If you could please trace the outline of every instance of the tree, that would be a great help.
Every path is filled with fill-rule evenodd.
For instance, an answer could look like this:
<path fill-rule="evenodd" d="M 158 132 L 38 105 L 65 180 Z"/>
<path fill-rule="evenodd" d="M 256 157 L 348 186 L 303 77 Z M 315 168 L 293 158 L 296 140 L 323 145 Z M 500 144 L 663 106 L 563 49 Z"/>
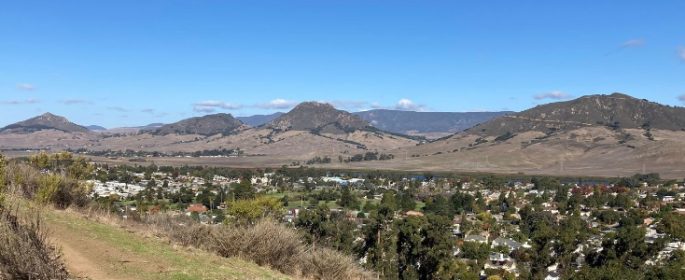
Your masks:
<path fill-rule="evenodd" d="M 398 264 L 398 270 L 400 279 L 419 279 L 419 266 L 423 252 L 422 241 L 423 237 L 420 232 L 421 228 L 425 227 L 427 222 L 424 217 L 408 217 L 397 222 L 396 226 L 398 229 L 397 246 Z"/>
<path fill-rule="evenodd" d="M 340 201 L 339 202 L 340 206 L 352 209 L 354 209 L 358 208 L 359 204 L 358 200 L 357 199 L 355 195 L 351 192 L 350 187 L 343 187 L 343 189 L 341 193 Z"/>
<path fill-rule="evenodd" d="M 403 211 L 415 210 L 416 206 L 416 202 L 413 197 L 412 194 L 407 191 L 403 191 L 397 194 L 397 203 L 399 204 L 399 208 Z"/>
<path fill-rule="evenodd" d="M 396 207 L 393 192 L 386 192 L 377 210 L 371 212 L 369 221 L 363 229 L 364 238 L 364 242 L 359 250 L 358 254 L 360 257 L 365 256 L 367 260 L 366 266 L 375 269 L 380 274 L 383 279 L 397 279 L 398 276 L 396 240 L 397 236 L 395 229 L 391 224 L 395 211 L 392 207 Z"/>
<path fill-rule="evenodd" d="M 251 199 L 255 198 L 255 191 L 249 179 L 244 178 L 237 184 L 232 184 L 232 191 L 231 189 L 232 195 L 232 199 L 235 200 L 240 200 Z"/>
<path fill-rule="evenodd" d="M 677 214 L 673 213 L 667 213 L 663 218 L 661 222 L 657 227 L 657 230 L 663 233 L 669 234 L 671 237 L 676 238 L 682 241 L 685 241 L 685 221 L 682 217 Z"/>
<path fill-rule="evenodd" d="M 254 199 L 243 199 L 230 203 L 228 210 L 228 214 L 234 217 L 238 223 L 245 224 L 254 224 L 258 219 L 268 217 L 275 217 L 282 214 L 283 208 L 279 200 L 271 197 L 259 197 Z"/>
<path fill-rule="evenodd" d="M 447 200 L 444 196 L 440 195 L 436 195 L 436 196 L 429 200 L 424 208 L 424 212 L 447 217 L 451 217 L 453 213 L 449 204 Z"/>
<path fill-rule="evenodd" d="M 352 252 L 352 246 L 354 239 L 355 224 L 347 220 L 343 214 L 331 213 L 329 209 L 326 205 L 320 205 L 312 209 L 302 211 L 295 222 L 295 226 L 305 232 L 305 236 L 310 243 L 321 244 L 348 253 Z"/>
<path fill-rule="evenodd" d="M 451 258 L 453 249 L 451 233 L 451 219 L 444 216 L 436 215 L 428 215 L 428 224 L 422 231 L 423 238 L 421 244 L 426 250 L 421 256 L 419 273 L 420 271 L 420 279 L 433 279 L 433 275 L 440 271 L 443 267 L 448 266 Z"/>
<path fill-rule="evenodd" d="M 466 194 L 458 191 L 450 197 L 450 203 L 453 210 L 457 213 L 470 212 L 474 210 L 475 199 L 471 194 Z"/>

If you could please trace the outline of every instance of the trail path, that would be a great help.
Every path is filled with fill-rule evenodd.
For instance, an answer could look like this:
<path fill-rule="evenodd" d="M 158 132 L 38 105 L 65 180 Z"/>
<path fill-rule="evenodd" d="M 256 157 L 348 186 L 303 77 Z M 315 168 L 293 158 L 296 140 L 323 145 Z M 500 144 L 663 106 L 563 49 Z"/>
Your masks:
<path fill-rule="evenodd" d="M 62 251 L 62 258 L 74 279 L 108 279 L 118 280 L 141 279 L 290 279 L 277 272 L 237 258 L 223 258 L 204 251 L 176 247 L 163 240 L 152 237 L 144 237 L 134 232 L 118 226 L 100 223 L 83 218 L 79 214 L 62 211 L 46 211 L 44 218 L 50 241 Z"/>

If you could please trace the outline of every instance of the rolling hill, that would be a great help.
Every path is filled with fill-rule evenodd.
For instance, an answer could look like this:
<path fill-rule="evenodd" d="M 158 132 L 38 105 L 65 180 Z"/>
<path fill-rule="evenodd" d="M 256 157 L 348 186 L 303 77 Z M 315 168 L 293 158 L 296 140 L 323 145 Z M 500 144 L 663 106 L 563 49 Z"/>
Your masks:
<path fill-rule="evenodd" d="M 667 106 L 622 94 L 588 95 L 574 100 L 543 105 L 518 113 L 499 117 L 459 133 L 426 144 L 403 148 L 392 152 L 406 155 L 403 159 L 384 163 L 386 168 L 425 170 L 451 170 L 545 174 L 614 176 L 632 175 L 636 173 L 657 172 L 664 176 L 681 177 L 685 169 L 685 115 L 685 108 Z M 371 163 L 362 163 L 358 165 L 369 167 Z"/>
<path fill-rule="evenodd" d="M 260 126 L 250 128 L 226 113 L 184 120 L 152 131 L 141 130 L 134 134 L 84 133 L 64 119 L 54 118 L 48 123 L 40 117 L 13 125 L 0 134 L 0 149 L 7 150 L 42 149 L 57 150 L 82 148 L 91 151 L 137 151 L 171 153 L 190 153 L 206 150 L 241 150 L 241 157 L 211 159 L 207 158 L 179 159 L 177 164 L 205 164 L 239 166 L 279 166 L 326 156 L 336 160 L 324 166 L 330 168 L 364 168 L 432 171 L 464 171 L 570 175 L 620 176 L 649 172 L 659 172 L 662 176 L 681 178 L 685 170 L 685 108 L 667 106 L 622 94 L 615 93 L 608 95 L 589 95 L 573 100 L 542 105 L 517 113 L 504 114 L 455 134 L 428 142 L 379 129 L 358 115 L 337 109 L 329 104 L 306 102 Z M 338 161 L 368 152 L 374 152 L 395 155 L 393 160 L 358 162 Z"/>
<path fill-rule="evenodd" d="M 645 128 L 671 130 L 677 131 L 685 129 L 685 108 L 668 106 L 642 99 L 638 99 L 621 93 L 614 93 L 610 95 L 589 95 L 574 100 L 543 105 L 518 113 L 503 116 L 468 130 L 471 133 L 489 136 L 498 136 L 508 133 L 515 134 L 530 131 L 536 131 L 546 133 L 553 133 L 557 131 L 566 131 L 586 127 L 595 127 L 599 126 L 628 129 L 640 129 Z"/>
<path fill-rule="evenodd" d="M 175 123 L 164 125 L 152 132 L 152 134 L 159 135 L 179 134 L 182 135 L 194 134 L 208 136 L 219 134 L 231 134 L 243 126 L 243 123 L 229 114 L 220 113 L 220 114 L 207 115 L 205 116 L 186 119 Z"/>
<path fill-rule="evenodd" d="M 9 125 L 1 129 L 0 128 L 0 133 L 20 133 L 22 134 L 35 132 L 43 130 L 53 130 L 62 131 L 67 133 L 82 132 L 89 132 L 89 129 L 71 122 L 67 118 L 49 113 L 45 113 L 39 116 Z"/>
<path fill-rule="evenodd" d="M 367 122 L 356 116 L 345 111 L 335 109 L 332 105 L 325 103 L 309 102 L 305 102 L 298 105 L 287 113 L 282 115 L 270 122 L 267 126 L 271 128 L 283 131 L 291 130 L 306 131 L 316 131 L 336 133 L 343 133 L 366 129 L 370 126 Z"/>

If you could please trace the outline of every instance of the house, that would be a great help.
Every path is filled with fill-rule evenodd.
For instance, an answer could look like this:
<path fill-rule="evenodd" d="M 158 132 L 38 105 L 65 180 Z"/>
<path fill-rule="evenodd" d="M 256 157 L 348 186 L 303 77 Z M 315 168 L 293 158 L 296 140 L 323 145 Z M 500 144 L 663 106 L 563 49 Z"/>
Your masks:
<path fill-rule="evenodd" d="M 559 280 L 561 276 L 561 272 L 560 274 L 558 263 L 556 263 L 548 267 L 547 268 L 547 273 L 545 278 L 543 279 L 548 280 Z"/>
<path fill-rule="evenodd" d="M 412 210 L 405 212 L 405 215 L 409 217 L 409 216 L 414 217 L 422 217 L 425 215 L 421 212 L 415 211 L 410 211 Z"/>
<path fill-rule="evenodd" d="M 483 268 L 488 269 L 501 269 L 511 273 L 517 274 L 516 271 L 516 263 L 512 258 L 507 255 L 500 253 L 493 253 L 495 252 L 489 254 L 488 261 Z"/>
<path fill-rule="evenodd" d="M 460 229 L 461 224 L 453 224 L 452 227 L 452 231 L 453 235 L 459 237 L 463 234 Z"/>
<path fill-rule="evenodd" d="M 195 212 L 200 214 L 204 213 L 208 211 L 207 207 L 202 204 L 201 204 L 195 203 L 197 204 L 191 204 L 187 207 L 186 212 L 191 213 Z"/>
<path fill-rule="evenodd" d="M 508 251 L 513 251 L 522 247 L 521 243 L 518 242 L 514 240 L 507 238 L 503 238 L 499 237 L 492 241 L 491 248 L 495 248 L 499 246 L 506 247 L 510 250 Z"/>
<path fill-rule="evenodd" d="M 464 242 L 474 242 L 481 243 L 483 244 L 488 242 L 488 238 L 484 236 L 480 235 L 466 235 L 464 239 Z"/>

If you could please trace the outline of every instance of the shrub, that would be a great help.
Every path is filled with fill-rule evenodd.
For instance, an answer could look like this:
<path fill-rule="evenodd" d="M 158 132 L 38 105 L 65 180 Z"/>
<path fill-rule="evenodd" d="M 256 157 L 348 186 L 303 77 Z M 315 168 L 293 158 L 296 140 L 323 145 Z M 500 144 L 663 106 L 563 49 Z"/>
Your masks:
<path fill-rule="evenodd" d="M 233 202 L 229 205 L 228 213 L 236 219 L 238 223 L 246 224 L 250 224 L 261 218 L 277 216 L 283 211 L 283 207 L 281 203 L 277 198 L 269 197 L 260 197 L 253 199 L 244 199 Z"/>
<path fill-rule="evenodd" d="M 6 166 L 5 170 L 6 192 L 31 199 L 33 198 L 37 191 L 38 187 L 38 180 L 41 175 L 36 169 L 24 164 L 13 163 Z"/>
<path fill-rule="evenodd" d="M 85 183 L 70 179 L 60 175 L 50 174 L 39 176 L 38 183 L 38 189 L 35 197 L 37 201 L 44 204 L 48 204 L 50 203 L 59 208 L 67 208 L 73 204 L 80 207 L 84 206 L 89 202 L 88 195 L 90 191 L 90 186 Z"/>
<path fill-rule="evenodd" d="M 224 257 L 241 257 L 253 261 L 259 265 L 271 267 L 285 273 L 293 274 L 298 266 L 298 258 L 305 249 L 300 237 L 295 230 L 288 228 L 273 221 L 267 219 L 261 221 L 254 225 L 246 228 L 225 226 L 215 231 L 212 237 L 215 251 L 220 255 Z"/>
<path fill-rule="evenodd" d="M 0 279 L 68 279 L 69 276 L 55 249 L 47 244 L 45 231 L 41 230 L 39 216 L 34 216 L 23 220 L 14 213 L 0 204 Z"/>
<path fill-rule="evenodd" d="M 39 178 L 38 183 L 38 190 L 35 197 L 38 202 L 46 204 L 52 202 L 55 197 L 62 182 L 61 177 L 56 175 L 44 175 Z"/>
<path fill-rule="evenodd" d="M 334 250 L 325 248 L 317 248 L 310 250 L 303 255 L 301 260 L 302 274 L 304 277 L 324 280 L 345 279 L 371 279 L 375 277 L 358 266 L 351 257 Z"/>

